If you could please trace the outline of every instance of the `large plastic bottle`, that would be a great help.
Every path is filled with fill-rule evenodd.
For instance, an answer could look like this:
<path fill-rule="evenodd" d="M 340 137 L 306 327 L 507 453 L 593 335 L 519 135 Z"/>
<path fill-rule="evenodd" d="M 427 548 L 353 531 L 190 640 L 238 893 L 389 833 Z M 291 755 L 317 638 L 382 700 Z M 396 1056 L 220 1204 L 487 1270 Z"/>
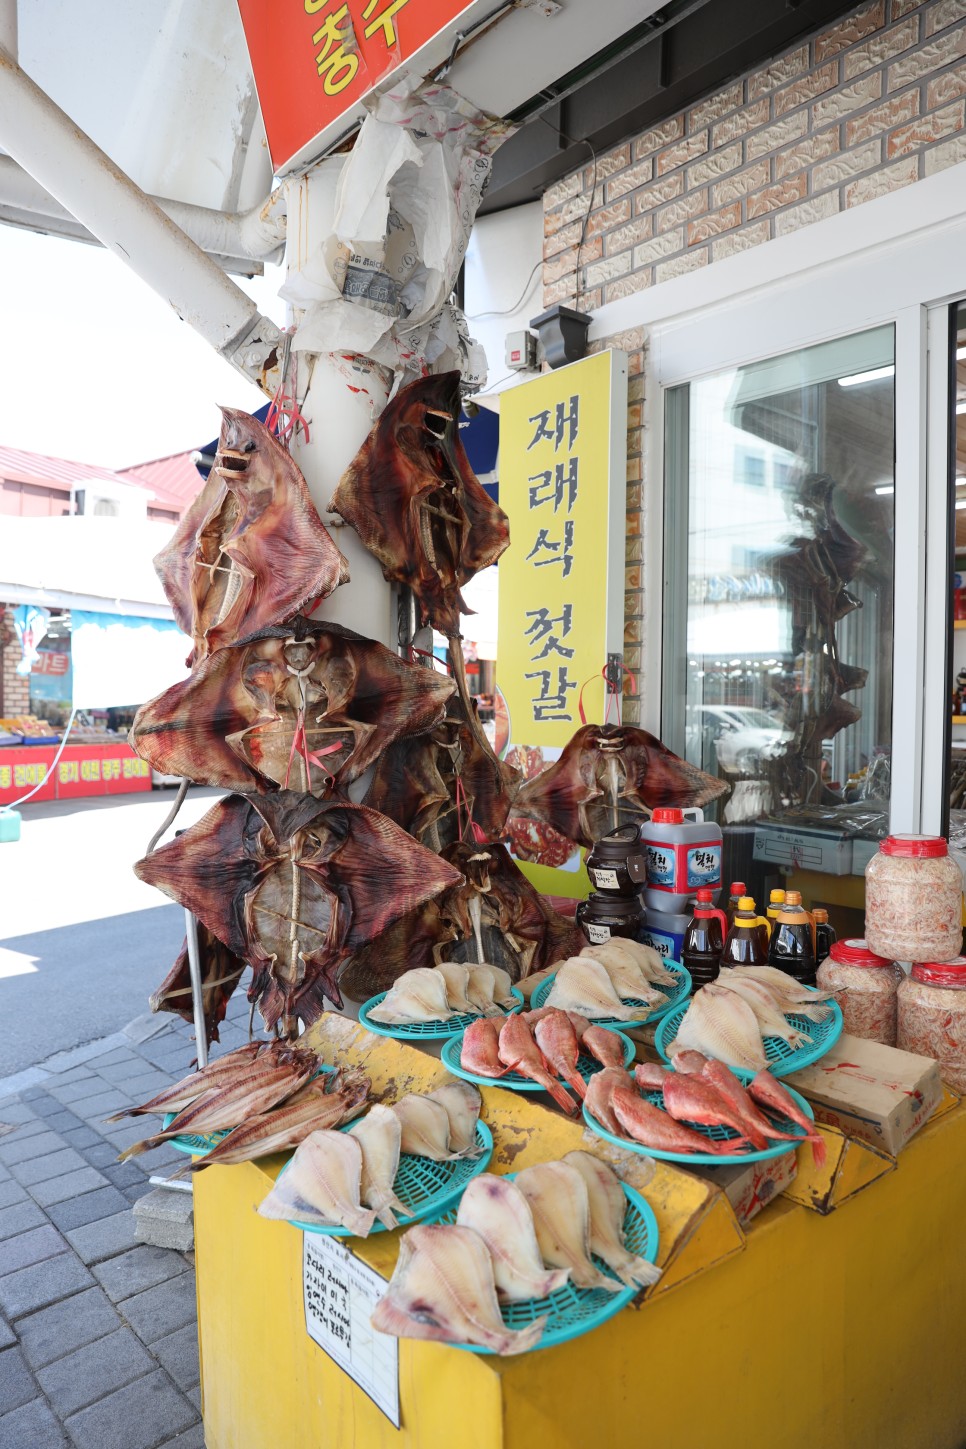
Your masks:
<path fill-rule="evenodd" d="M 655 808 L 650 820 L 641 825 L 639 834 L 646 864 L 645 905 L 650 909 L 670 914 L 686 911 L 699 888 L 711 888 L 716 894 L 720 887 L 723 836 L 720 826 L 703 820 L 700 810 L 688 811 L 698 819 L 686 819 L 682 808 Z"/>
<path fill-rule="evenodd" d="M 780 909 L 784 905 L 786 892 L 782 889 L 775 889 L 770 892 L 769 903 L 766 912 L 766 917 L 773 926 Z"/>
<path fill-rule="evenodd" d="M 767 925 L 764 918 L 757 914 L 755 902 L 751 896 L 740 897 L 733 922 L 725 940 L 721 958 L 721 968 L 742 965 L 763 965 L 767 963 L 764 935 Z"/>
<path fill-rule="evenodd" d="M 726 911 L 728 930 L 733 923 L 734 917 L 738 909 L 740 900 L 748 894 L 746 882 L 733 881 L 730 886 L 728 905 Z"/>
<path fill-rule="evenodd" d="M 692 978 L 692 992 L 711 982 L 718 976 L 721 956 L 728 927 L 725 913 L 713 906 L 713 892 L 706 888 L 700 888 L 697 893 L 697 903 L 683 939 L 681 959 Z"/>
<path fill-rule="evenodd" d="M 785 902 L 775 922 L 769 945 L 768 964 L 785 971 L 802 984 L 814 986 L 816 977 L 816 962 L 811 919 L 802 905 L 801 894 L 795 891 L 787 891 Z"/>

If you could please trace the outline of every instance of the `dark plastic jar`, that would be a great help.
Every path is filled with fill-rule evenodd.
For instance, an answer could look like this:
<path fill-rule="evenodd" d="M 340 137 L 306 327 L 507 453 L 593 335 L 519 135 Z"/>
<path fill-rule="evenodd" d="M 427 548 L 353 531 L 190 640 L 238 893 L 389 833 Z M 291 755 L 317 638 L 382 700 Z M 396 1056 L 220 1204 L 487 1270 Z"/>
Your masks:
<path fill-rule="evenodd" d="M 613 897 L 632 898 L 639 888 L 632 879 L 628 867 L 628 857 L 640 854 L 638 827 L 632 824 L 618 828 L 596 842 L 586 861 L 586 869 L 595 892 Z"/>
<path fill-rule="evenodd" d="M 592 944 L 601 944 L 616 936 L 637 940 L 638 932 L 645 926 L 645 918 L 637 897 L 624 898 L 613 894 L 607 895 L 593 893 L 577 906 L 576 920 L 587 940 Z"/>

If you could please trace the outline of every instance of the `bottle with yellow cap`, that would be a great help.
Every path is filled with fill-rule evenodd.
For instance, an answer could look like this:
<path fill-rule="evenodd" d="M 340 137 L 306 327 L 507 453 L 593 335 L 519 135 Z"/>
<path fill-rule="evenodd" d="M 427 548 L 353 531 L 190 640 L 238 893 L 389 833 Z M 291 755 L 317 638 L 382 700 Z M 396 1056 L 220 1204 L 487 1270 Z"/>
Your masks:
<path fill-rule="evenodd" d="M 768 908 L 766 910 L 766 916 L 773 926 L 775 921 L 782 906 L 784 905 L 786 893 L 783 889 L 775 889 L 770 892 Z"/>
<path fill-rule="evenodd" d="M 784 903 L 777 916 L 772 929 L 768 954 L 768 964 L 785 971 L 801 984 L 814 986 L 816 976 L 816 964 L 812 922 L 802 903 L 801 893 L 795 891 L 787 891 Z"/>
<path fill-rule="evenodd" d="M 727 935 L 721 957 L 721 970 L 734 966 L 765 965 L 767 960 L 767 921 L 757 914 L 755 900 L 749 896 L 742 896 L 738 901 L 732 924 Z"/>

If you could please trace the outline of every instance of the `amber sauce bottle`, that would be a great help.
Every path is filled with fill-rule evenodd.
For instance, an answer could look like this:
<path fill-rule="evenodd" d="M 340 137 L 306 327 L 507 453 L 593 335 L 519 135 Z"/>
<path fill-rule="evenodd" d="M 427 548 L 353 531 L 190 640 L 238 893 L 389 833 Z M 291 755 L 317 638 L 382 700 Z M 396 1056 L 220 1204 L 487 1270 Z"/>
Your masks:
<path fill-rule="evenodd" d="M 815 946 L 816 966 L 820 965 L 830 954 L 831 947 L 837 939 L 836 931 L 829 923 L 827 910 L 823 908 L 816 908 L 811 912 L 815 928 Z"/>
<path fill-rule="evenodd" d="M 733 923 L 735 914 L 738 909 L 739 901 L 747 895 L 747 887 L 744 882 L 736 881 L 730 884 L 729 899 L 726 914 L 728 930 Z"/>
<path fill-rule="evenodd" d="M 759 965 L 765 965 L 767 960 L 763 937 L 762 918 L 757 914 L 754 899 L 743 895 L 738 901 L 732 925 L 727 934 L 721 956 L 721 967 Z"/>
<path fill-rule="evenodd" d="M 772 931 L 768 955 L 768 964 L 785 971 L 802 984 L 811 986 L 815 984 L 816 960 L 811 919 L 803 907 L 800 892 L 787 891 L 785 903 L 779 912 Z"/>
<path fill-rule="evenodd" d="M 692 978 L 692 994 L 699 988 L 711 982 L 717 977 L 727 928 L 727 919 L 724 912 L 713 906 L 714 893 L 711 888 L 703 887 L 697 890 L 697 903 L 684 935 L 681 960 Z"/>

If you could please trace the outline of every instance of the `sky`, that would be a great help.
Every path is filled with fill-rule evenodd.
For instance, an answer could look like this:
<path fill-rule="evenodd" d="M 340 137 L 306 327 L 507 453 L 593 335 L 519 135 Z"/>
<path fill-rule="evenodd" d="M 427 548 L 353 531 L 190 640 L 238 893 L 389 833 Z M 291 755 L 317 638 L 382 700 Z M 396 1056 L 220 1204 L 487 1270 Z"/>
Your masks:
<path fill-rule="evenodd" d="M 220 403 L 254 411 L 266 397 L 218 356 L 173 310 L 126 266 L 102 248 L 0 225 L 0 319 L 5 341 L 0 353 L 0 445 L 118 469 L 195 448 L 218 435 Z M 284 304 L 277 299 L 283 270 L 267 267 L 265 278 L 237 279 L 265 314 L 284 324 Z"/>

